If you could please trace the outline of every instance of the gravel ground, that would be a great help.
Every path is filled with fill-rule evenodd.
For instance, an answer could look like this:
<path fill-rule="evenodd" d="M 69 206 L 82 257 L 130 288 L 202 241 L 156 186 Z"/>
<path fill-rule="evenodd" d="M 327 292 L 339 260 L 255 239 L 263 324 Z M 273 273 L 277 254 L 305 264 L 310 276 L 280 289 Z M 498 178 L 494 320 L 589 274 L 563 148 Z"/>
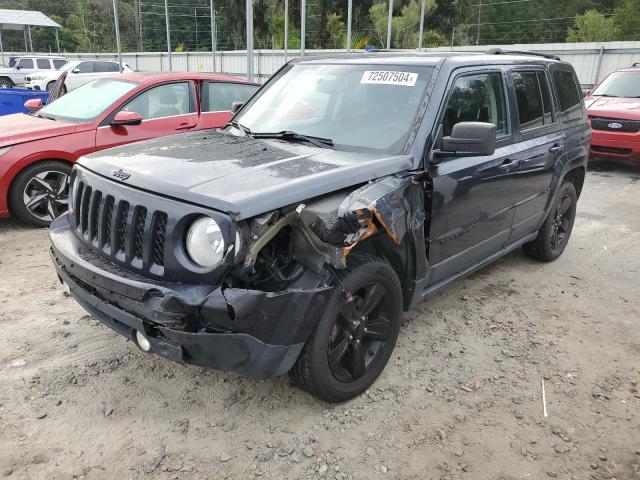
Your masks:
<path fill-rule="evenodd" d="M 640 479 L 640 293 L 640 169 L 599 163 L 587 177 L 572 239 L 563 257 L 551 264 L 539 264 L 516 252 L 453 286 L 405 316 L 397 348 L 383 375 L 365 395 L 338 407 L 323 403 L 293 388 L 287 378 L 259 381 L 193 367 L 181 366 L 143 352 L 84 313 L 72 299 L 65 297 L 49 262 L 46 231 L 8 222 L 0 223 L 0 478 L 18 479 L 270 479 L 297 478 L 360 479 Z M 546 389 L 548 417 L 543 416 L 542 382 Z"/>

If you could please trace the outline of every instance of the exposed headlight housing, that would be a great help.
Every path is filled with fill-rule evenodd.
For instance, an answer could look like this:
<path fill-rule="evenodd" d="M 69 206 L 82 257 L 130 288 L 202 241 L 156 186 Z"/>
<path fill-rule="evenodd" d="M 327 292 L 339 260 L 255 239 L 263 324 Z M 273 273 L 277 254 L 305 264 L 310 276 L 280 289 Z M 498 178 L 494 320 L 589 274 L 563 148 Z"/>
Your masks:
<path fill-rule="evenodd" d="M 215 267 L 221 263 L 224 257 L 225 251 L 225 244 L 223 236 L 219 226 L 211 217 L 201 216 L 193 222 L 187 233 L 186 240 L 186 250 L 191 260 L 196 264 L 202 267 L 209 268 Z"/>

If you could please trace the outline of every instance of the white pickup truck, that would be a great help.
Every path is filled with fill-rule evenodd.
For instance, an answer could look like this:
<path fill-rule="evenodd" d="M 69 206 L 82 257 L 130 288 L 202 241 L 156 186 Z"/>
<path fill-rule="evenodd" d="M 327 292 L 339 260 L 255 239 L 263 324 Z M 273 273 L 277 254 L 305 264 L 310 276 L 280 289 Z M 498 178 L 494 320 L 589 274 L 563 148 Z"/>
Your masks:
<path fill-rule="evenodd" d="M 10 57 L 8 63 L 5 68 L 0 68 L 0 88 L 6 88 L 23 87 L 25 82 L 25 76 L 31 74 L 52 72 L 57 70 L 67 63 L 66 57 L 24 55 L 26 56 L 18 56 Z"/>

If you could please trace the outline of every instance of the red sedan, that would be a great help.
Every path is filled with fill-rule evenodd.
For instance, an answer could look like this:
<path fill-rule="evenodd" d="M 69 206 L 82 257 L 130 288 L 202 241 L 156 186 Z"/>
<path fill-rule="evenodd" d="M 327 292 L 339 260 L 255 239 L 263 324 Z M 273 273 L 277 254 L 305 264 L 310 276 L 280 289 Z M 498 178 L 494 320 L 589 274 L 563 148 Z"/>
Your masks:
<path fill-rule="evenodd" d="M 597 158 L 602 157 L 640 164 L 640 64 L 635 64 L 634 67 L 621 69 L 612 73 L 593 89 L 585 99 L 585 102 L 592 126 L 591 158 Z"/>
<path fill-rule="evenodd" d="M 234 77 L 202 73 L 167 73 L 155 74 L 129 73 L 101 79 L 74 90 L 31 114 L 17 114 L 0 117 L 0 219 L 10 214 L 36 226 L 45 226 L 67 209 L 68 195 L 68 180 L 72 164 L 82 155 L 123 144 L 182 132 L 221 127 L 230 119 L 234 102 L 245 102 L 259 86 Z"/>

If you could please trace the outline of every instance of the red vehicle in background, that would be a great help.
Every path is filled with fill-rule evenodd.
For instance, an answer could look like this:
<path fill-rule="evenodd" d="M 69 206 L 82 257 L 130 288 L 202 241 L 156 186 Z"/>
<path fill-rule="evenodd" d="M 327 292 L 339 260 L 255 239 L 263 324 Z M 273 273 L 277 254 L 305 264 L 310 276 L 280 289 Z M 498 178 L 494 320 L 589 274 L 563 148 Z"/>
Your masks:
<path fill-rule="evenodd" d="M 634 64 L 633 67 L 618 70 L 610 74 L 585 97 L 585 101 L 592 128 L 592 134 L 590 158 L 607 158 L 625 161 L 640 165 L 640 64 Z"/>
<path fill-rule="evenodd" d="M 173 72 L 154 74 L 134 73 L 120 74 L 97 80 L 72 91 L 49 104 L 29 114 L 17 114 L 0 117 L 0 219 L 10 214 L 36 226 L 46 226 L 55 218 L 66 211 L 68 200 L 68 181 L 73 163 L 82 155 L 123 144 L 177 133 L 224 126 L 231 117 L 234 103 L 247 101 L 259 86 L 237 78 L 214 74 Z"/>

